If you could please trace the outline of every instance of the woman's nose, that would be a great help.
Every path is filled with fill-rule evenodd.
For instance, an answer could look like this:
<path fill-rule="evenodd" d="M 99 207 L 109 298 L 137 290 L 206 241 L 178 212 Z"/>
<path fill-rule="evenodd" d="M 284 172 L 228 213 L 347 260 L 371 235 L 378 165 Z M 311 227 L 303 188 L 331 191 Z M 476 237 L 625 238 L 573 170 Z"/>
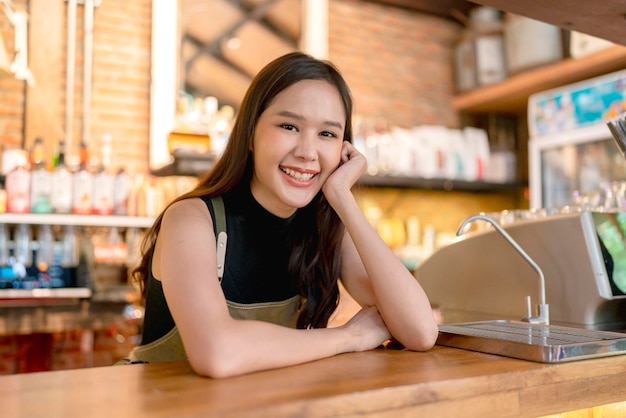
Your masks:
<path fill-rule="evenodd" d="M 294 155 L 298 158 L 309 161 L 311 160 L 315 160 L 317 157 L 316 138 L 312 135 L 304 134 L 299 139 L 294 150 Z"/>

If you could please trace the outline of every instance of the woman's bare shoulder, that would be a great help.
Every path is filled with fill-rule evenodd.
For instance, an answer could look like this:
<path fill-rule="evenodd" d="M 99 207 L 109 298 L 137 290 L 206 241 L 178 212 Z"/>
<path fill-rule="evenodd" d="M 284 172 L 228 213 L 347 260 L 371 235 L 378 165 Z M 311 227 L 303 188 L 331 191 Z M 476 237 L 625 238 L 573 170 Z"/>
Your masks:
<path fill-rule="evenodd" d="M 163 217 L 163 225 L 172 224 L 179 225 L 183 220 L 187 225 L 191 219 L 195 222 L 208 222 L 212 227 L 212 221 L 210 213 L 204 201 L 199 198 L 189 198 L 172 203 L 165 211 Z"/>
<path fill-rule="evenodd" d="M 200 198 L 188 198 L 186 199 L 180 200 L 173 203 L 167 208 L 165 212 L 165 216 L 170 215 L 181 215 L 204 214 L 209 214 L 208 208 L 204 201 Z"/>
<path fill-rule="evenodd" d="M 163 270 L 166 266 L 185 264 L 185 260 L 193 259 L 197 265 L 205 256 L 196 252 L 200 248 L 204 249 L 209 248 L 215 241 L 211 216 L 209 211 L 204 202 L 198 198 L 189 198 L 172 203 L 164 212 L 157 238 L 152 266 L 154 276 L 166 281 L 167 276 Z M 161 257 L 166 253 L 169 257 Z"/>

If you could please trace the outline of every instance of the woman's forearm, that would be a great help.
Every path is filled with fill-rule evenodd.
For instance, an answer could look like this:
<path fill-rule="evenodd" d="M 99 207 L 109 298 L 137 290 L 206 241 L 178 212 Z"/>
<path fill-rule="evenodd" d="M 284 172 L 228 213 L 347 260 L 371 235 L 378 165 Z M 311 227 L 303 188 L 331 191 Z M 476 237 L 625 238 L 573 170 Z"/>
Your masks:
<path fill-rule="evenodd" d="M 334 208 L 342 220 L 352 239 L 370 280 L 377 306 L 391 334 L 400 342 L 408 348 L 418 350 L 429 349 L 435 342 L 437 335 L 437 327 L 428 298 L 419 284 L 410 272 L 381 238 L 362 213 L 351 193 L 339 199 L 335 199 Z"/>
<path fill-rule="evenodd" d="M 234 376 L 262 370 L 289 366 L 328 357 L 348 350 L 346 333 L 343 329 L 313 330 L 296 330 L 258 321 L 233 320 L 227 335 L 220 331 L 222 335 L 216 336 L 206 346 L 196 348 L 188 347 L 187 351 L 191 365 L 197 373 L 204 376 L 217 378 Z"/>
<path fill-rule="evenodd" d="M 228 377 L 263 370 L 289 366 L 320 359 L 347 352 L 368 350 L 377 347 L 390 336 L 376 308 L 372 307 L 361 310 L 345 325 L 335 328 L 313 329 L 294 329 L 259 321 L 230 319 L 227 324 L 215 328 L 215 332 L 210 336 L 206 334 L 188 338 L 189 344 L 184 344 L 192 366 L 198 374 L 210 377 Z"/>

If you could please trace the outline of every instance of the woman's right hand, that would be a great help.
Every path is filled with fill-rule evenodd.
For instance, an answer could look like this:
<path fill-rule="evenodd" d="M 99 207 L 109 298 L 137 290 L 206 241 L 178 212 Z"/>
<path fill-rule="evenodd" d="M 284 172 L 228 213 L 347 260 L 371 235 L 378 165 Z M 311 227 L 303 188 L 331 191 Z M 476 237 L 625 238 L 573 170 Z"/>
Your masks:
<path fill-rule="evenodd" d="M 347 194 L 351 194 L 351 190 L 353 186 L 366 171 L 367 167 L 367 161 L 364 155 L 359 152 L 350 142 L 344 141 L 342 147 L 340 164 L 337 168 L 326 180 L 322 188 L 324 194 L 329 203 L 334 207 L 339 199 Z"/>
<path fill-rule="evenodd" d="M 371 306 L 363 308 L 359 311 L 345 324 L 342 327 L 348 331 L 351 336 L 352 351 L 364 351 L 376 348 L 391 338 L 391 336 L 379 312 L 375 306 Z"/>

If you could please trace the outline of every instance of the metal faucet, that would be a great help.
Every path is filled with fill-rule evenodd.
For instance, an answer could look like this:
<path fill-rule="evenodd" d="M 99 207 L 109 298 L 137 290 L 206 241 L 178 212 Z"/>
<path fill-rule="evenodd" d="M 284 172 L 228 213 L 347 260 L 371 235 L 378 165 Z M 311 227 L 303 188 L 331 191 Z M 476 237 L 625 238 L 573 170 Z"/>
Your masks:
<path fill-rule="evenodd" d="M 532 323 L 549 325 L 549 307 L 546 303 L 545 288 L 545 280 L 544 275 L 541 269 L 536 263 L 519 245 L 493 218 L 485 215 L 475 215 L 466 219 L 460 226 L 457 231 L 457 236 L 461 235 L 468 224 L 476 220 L 482 220 L 492 224 L 497 231 L 503 236 L 532 267 L 538 274 L 540 282 L 540 303 L 538 306 L 538 316 L 532 316 L 531 301 L 530 303 L 531 297 L 527 295 L 527 317 L 522 319 L 522 321 Z"/>

